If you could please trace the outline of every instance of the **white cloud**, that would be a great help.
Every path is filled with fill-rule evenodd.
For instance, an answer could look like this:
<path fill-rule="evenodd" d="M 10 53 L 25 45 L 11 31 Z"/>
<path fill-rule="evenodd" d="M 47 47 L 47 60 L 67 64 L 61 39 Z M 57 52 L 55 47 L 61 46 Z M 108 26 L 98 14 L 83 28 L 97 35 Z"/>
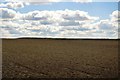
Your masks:
<path fill-rule="evenodd" d="M 120 0 L 93 0 L 93 2 L 119 2 Z"/>
<path fill-rule="evenodd" d="M 2 19 L 7 18 L 7 19 L 14 18 L 16 15 L 16 11 L 15 11 L 11 9 L 4 8 L 0 8 L 0 17 L 1 15 Z"/>
<path fill-rule="evenodd" d="M 18 3 L 8 3 L 6 4 L 8 8 L 16 8 L 14 9 L 19 8 L 23 8 L 24 6 L 25 5 L 21 2 L 16 2 Z"/>
<path fill-rule="evenodd" d="M 4 8 L 0 8 L 1 11 L 4 12 L 4 14 L 2 13 L 3 17 L 4 16 L 1 20 L 2 20 L 2 24 L 1 22 L 0 24 L 2 28 L 3 37 L 17 37 L 24 36 L 48 37 L 52 37 L 77 38 L 117 38 L 118 35 L 117 34 L 118 26 L 116 25 L 115 18 L 117 18 L 116 12 L 113 12 L 109 19 L 103 20 L 98 20 L 98 17 L 90 16 L 89 13 L 83 11 L 75 10 L 77 11 L 70 10 L 66 10 L 48 11 L 34 11 L 27 13 L 22 14 L 15 11 L 11 9 Z M 6 12 L 6 15 L 5 13 Z"/>
<path fill-rule="evenodd" d="M 79 22 L 71 21 L 65 21 L 67 22 L 62 22 L 58 25 L 63 26 L 79 26 L 80 25 Z"/>
<path fill-rule="evenodd" d="M 92 0 L 71 0 L 74 2 L 92 2 Z"/>
<path fill-rule="evenodd" d="M 47 2 L 91 2 L 93 0 L 20 0 L 22 1 L 18 0 L 7 0 L 5 1 L 18 2 L 44 2 L 42 3 Z"/>
<path fill-rule="evenodd" d="M 60 10 L 56 10 L 58 11 L 34 11 L 24 14 L 18 15 L 21 16 L 21 19 L 26 20 L 39 20 L 41 24 L 47 25 L 52 24 L 57 25 L 61 24 L 59 25 L 69 25 L 67 26 L 72 25 L 79 25 L 79 23 L 83 22 L 87 22 L 85 21 L 90 22 L 100 19 L 98 17 L 94 17 L 89 15 L 87 12 L 76 10 L 77 11 L 67 10 L 62 10 L 64 11 Z"/>
<path fill-rule="evenodd" d="M 62 12 L 65 14 L 62 14 L 62 17 L 67 20 L 76 20 L 81 21 L 92 20 L 96 20 L 100 18 L 96 17 L 93 17 L 89 16 L 87 12 L 76 10 L 77 11 L 65 10 L 65 12 Z"/>
<path fill-rule="evenodd" d="M 3 8 L 3 7 L 16 9 L 21 8 L 22 8 L 26 5 L 29 5 L 29 3 L 19 2 L 9 2 L 5 3 L 0 3 L 0 7 Z"/>
<path fill-rule="evenodd" d="M 0 37 L 4 38 L 9 37 L 11 37 L 12 34 L 8 33 L 10 32 L 4 29 L 0 29 L 0 30 L 2 33 L 2 35 Z"/>
<path fill-rule="evenodd" d="M 120 23 L 120 11 L 117 10 L 115 11 L 110 15 L 111 17 L 111 21 L 116 22 L 118 22 L 119 21 Z"/>
<path fill-rule="evenodd" d="M 86 2 L 119 2 L 120 0 L 0 0 L 3 2 L 7 1 L 10 2 L 33 2 L 31 3 L 35 2 L 37 4 L 49 2 L 83 2 L 81 3 Z"/>
<path fill-rule="evenodd" d="M 98 27 L 99 25 L 99 29 L 106 30 L 112 30 L 117 28 L 118 27 L 114 26 L 110 20 L 102 20 L 100 21 Z"/>

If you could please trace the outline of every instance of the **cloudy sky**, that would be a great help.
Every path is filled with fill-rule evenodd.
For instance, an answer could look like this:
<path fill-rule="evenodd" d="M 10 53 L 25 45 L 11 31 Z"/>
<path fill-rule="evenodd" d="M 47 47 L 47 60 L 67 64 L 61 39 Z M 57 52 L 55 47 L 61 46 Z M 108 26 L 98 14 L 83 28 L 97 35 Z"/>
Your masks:
<path fill-rule="evenodd" d="M 0 38 L 11 38 L 24 37 L 28 37 L 53 38 L 98 38 L 117 39 L 118 37 L 118 31 L 120 31 L 118 28 L 118 22 L 120 21 L 120 17 L 118 14 L 120 13 L 118 9 L 118 0 L 115 1 L 111 0 L 111 2 L 100 2 L 97 0 L 98 2 L 94 2 L 94 0 L 66 0 L 66 2 L 64 2 L 60 0 L 46 0 L 37 2 L 37 0 L 33 2 L 33 0 L 31 0 L 23 2 L 12 2 L 15 0 L 10 0 L 4 1 L 6 0 L 1 0 L 0 7 L 0 31 L 1 33 Z"/>

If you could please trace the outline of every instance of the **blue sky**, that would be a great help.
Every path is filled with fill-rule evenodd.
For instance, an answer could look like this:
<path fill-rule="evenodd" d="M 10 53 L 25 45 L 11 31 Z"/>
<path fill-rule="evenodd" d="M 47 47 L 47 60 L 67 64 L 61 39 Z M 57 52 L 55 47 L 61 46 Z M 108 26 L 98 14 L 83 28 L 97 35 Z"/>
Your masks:
<path fill-rule="evenodd" d="M 69 2 L 60 2 L 56 3 L 54 2 L 52 3 L 48 4 L 50 3 L 43 5 L 45 4 L 40 5 L 38 4 L 36 5 L 32 4 L 23 8 L 18 9 L 18 11 L 22 12 L 20 13 L 25 13 L 36 10 L 53 10 L 51 11 L 59 10 L 63 10 L 67 9 L 74 10 L 79 10 L 88 12 L 90 15 L 94 16 L 98 16 L 102 19 L 105 19 L 109 17 L 109 13 L 110 15 L 113 11 L 118 10 L 118 3 L 116 2 L 97 2 L 87 3 L 83 3 Z"/>

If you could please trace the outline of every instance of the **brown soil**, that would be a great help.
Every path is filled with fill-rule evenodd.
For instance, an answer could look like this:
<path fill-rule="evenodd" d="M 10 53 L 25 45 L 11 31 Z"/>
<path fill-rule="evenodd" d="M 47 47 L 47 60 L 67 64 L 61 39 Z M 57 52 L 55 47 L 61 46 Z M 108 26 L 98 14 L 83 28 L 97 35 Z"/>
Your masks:
<path fill-rule="evenodd" d="M 4 39 L 3 41 L 2 39 L 3 46 L 2 46 L 3 66 L 3 78 L 49 78 L 113 78 L 118 77 L 118 40 L 63 40 L 43 39 L 20 39 L 10 40 Z"/>

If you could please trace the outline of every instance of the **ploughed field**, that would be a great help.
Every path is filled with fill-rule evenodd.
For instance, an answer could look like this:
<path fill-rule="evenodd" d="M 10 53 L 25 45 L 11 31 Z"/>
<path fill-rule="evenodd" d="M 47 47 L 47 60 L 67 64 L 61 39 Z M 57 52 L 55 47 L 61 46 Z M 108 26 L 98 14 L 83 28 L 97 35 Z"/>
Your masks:
<path fill-rule="evenodd" d="M 118 40 L 65 40 L 45 39 L 3 39 L 2 42 L 2 46 L 3 70 L 2 68 L 3 72 L 2 71 L 3 78 L 114 78 L 118 76 Z"/>

